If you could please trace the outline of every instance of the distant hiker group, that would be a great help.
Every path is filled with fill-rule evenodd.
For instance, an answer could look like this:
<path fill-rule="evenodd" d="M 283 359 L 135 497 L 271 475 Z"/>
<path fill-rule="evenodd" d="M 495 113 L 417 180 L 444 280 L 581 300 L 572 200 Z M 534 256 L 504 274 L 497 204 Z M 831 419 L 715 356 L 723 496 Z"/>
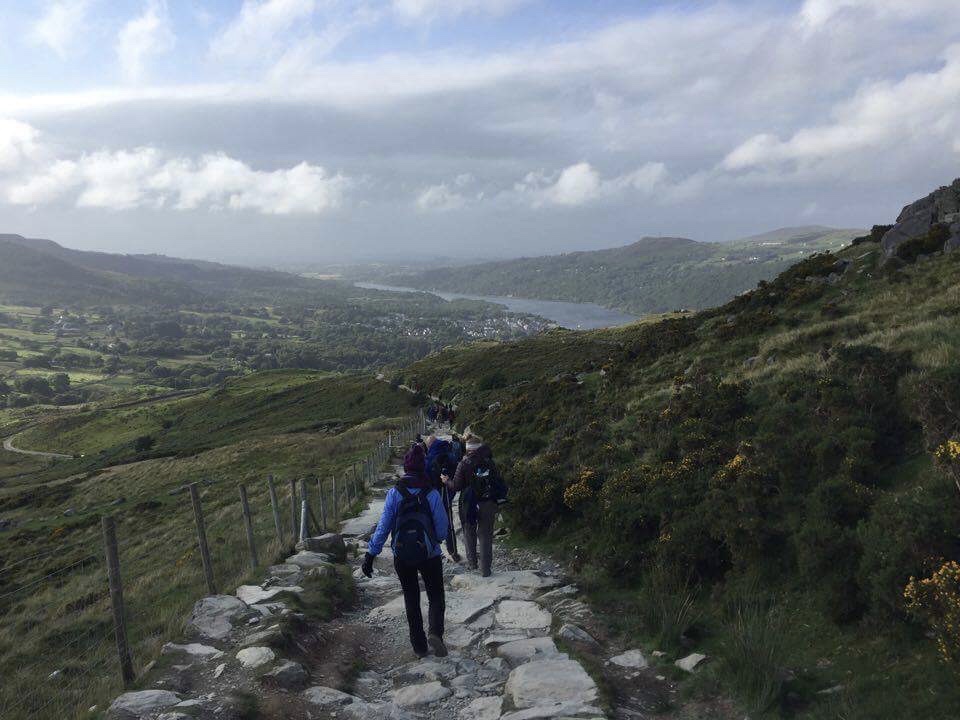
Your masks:
<path fill-rule="evenodd" d="M 448 438 L 433 434 L 425 439 L 419 435 L 404 456 L 402 476 L 388 492 L 383 511 L 362 563 L 362 571 L 368 577 L 372 576 L 374 558 L 380 554 L 389 534 L 394 558 L 394 566 L 402 588 L 412 647 L 416 655 L 423 658 L 431 651 L 438 657 L 448 654 L 443 640 L 445 601 L 443 578 L 443 544 L 452 562 L 462 562 L 453 521 L 453 500 L 457 497 L 457 512 L 463 532 L 467 567 L 486 577 L 492 573 L 493 535 L 498 508 L 507 499 L 507 486 L 493 458 L 492 452 L 482 439 L 468 429 L 462 438 L 453 432 Z M 455 409 L 436 402 L 426 413 L 432 423 L 454 422 Z M 420 601 L 420 578 L 427 592 L 428 622 L 425 633 Z"/>
<path fill-rule="evenodd" d="M 448 425 L 452 427 L 455 422 L 456 416 L 456 406 L 438 401 L 431 404 L 427 410 L 427 419 L 431 424 L 435 423 L 441 427 Z"/>

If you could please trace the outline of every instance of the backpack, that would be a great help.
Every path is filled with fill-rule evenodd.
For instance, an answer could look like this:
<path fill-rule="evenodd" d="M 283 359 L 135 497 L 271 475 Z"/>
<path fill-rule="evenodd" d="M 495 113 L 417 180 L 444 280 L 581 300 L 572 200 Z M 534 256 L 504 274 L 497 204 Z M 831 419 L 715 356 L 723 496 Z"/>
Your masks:
<path fill-rule="evenodd" d="M 428 497 L 430 490 L 423 490 L 415 494 L 400 482 L 395 487 L 402 497 L 397 511 L 393 529 L 394 557 L 407 566 L 417 566 L 427 561 L 437 542 L 432 512 Z"/>
<path fill-rule="evenodd" d="M 491 458 L 481 457 L 474 460 L 473 465 L 473 478 L 470 484 L 477 502 L 492 501 L 502 504 L 506 502 L 508 490 L 505 482 L 496 465 Z"/>

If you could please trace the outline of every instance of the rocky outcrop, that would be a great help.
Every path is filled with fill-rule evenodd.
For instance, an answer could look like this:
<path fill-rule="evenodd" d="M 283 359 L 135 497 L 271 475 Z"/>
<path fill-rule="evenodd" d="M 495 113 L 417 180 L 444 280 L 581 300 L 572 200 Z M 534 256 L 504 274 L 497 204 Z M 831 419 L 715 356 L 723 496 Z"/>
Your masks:
<path fill-rule="evenodd" d="M 950 250 L 960 247 L 960 177 L 949 186 L 943 186 L 926 197 L 906 206 L 898 216 L 896 224 L 882 237 L 881 244 L 884 254 L 887 258 L 892 257 L 903 243 L 928 233 L 935 224 L 943 224 L 949 228 L 949 236 L 943 250 Z"/>

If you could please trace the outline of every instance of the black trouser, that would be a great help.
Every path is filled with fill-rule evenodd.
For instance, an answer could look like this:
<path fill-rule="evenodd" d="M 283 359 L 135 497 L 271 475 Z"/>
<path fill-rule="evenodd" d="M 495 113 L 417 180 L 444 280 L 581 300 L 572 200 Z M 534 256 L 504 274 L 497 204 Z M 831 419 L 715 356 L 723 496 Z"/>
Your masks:
<path fill-rule="evenodd" d="M 420 589 L 418 575 L 422 576 L 428 599 L 428 622 L 430 634 L 442 637 L 444 632 L 445 594 L 443 582 L 442 558 L 438 556 L 428 560 L 420 566 L 408 566 L 395 559 L 395 568 L 402 587 L 411 643 L 415 651 L 425 653 L 428 649 L 420 602 Z"/>
<path fill-rule="evenodd" d="M 479 543 L 479 567 L 484 577 L 489 576 L 492 570 L 493 531 L 498 508 L 497 502 L 492 501 L 480 501 L 477 513 L 479 517 L 471 523 L 467 518 L 465 504 L 461 501 L 460 512 L 468 565 L 472 569 L 476 569 L 478 565 L 478 541 Z"/>

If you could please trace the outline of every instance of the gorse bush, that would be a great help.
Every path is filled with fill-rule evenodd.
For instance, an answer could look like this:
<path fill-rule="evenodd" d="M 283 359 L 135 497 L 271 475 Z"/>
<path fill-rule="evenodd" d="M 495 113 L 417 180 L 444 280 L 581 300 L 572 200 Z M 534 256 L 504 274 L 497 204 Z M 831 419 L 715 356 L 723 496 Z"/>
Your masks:
<path fill-rule="evenodd" d="M 953 660 L 960 658 L 960 563 L 952 560 L 945 562 L 927 578 L 919 579 L 911 578 L 904 591 L 908 609 L 930 627 L 934 633 L 939 650 L 944 659 Z"/>

